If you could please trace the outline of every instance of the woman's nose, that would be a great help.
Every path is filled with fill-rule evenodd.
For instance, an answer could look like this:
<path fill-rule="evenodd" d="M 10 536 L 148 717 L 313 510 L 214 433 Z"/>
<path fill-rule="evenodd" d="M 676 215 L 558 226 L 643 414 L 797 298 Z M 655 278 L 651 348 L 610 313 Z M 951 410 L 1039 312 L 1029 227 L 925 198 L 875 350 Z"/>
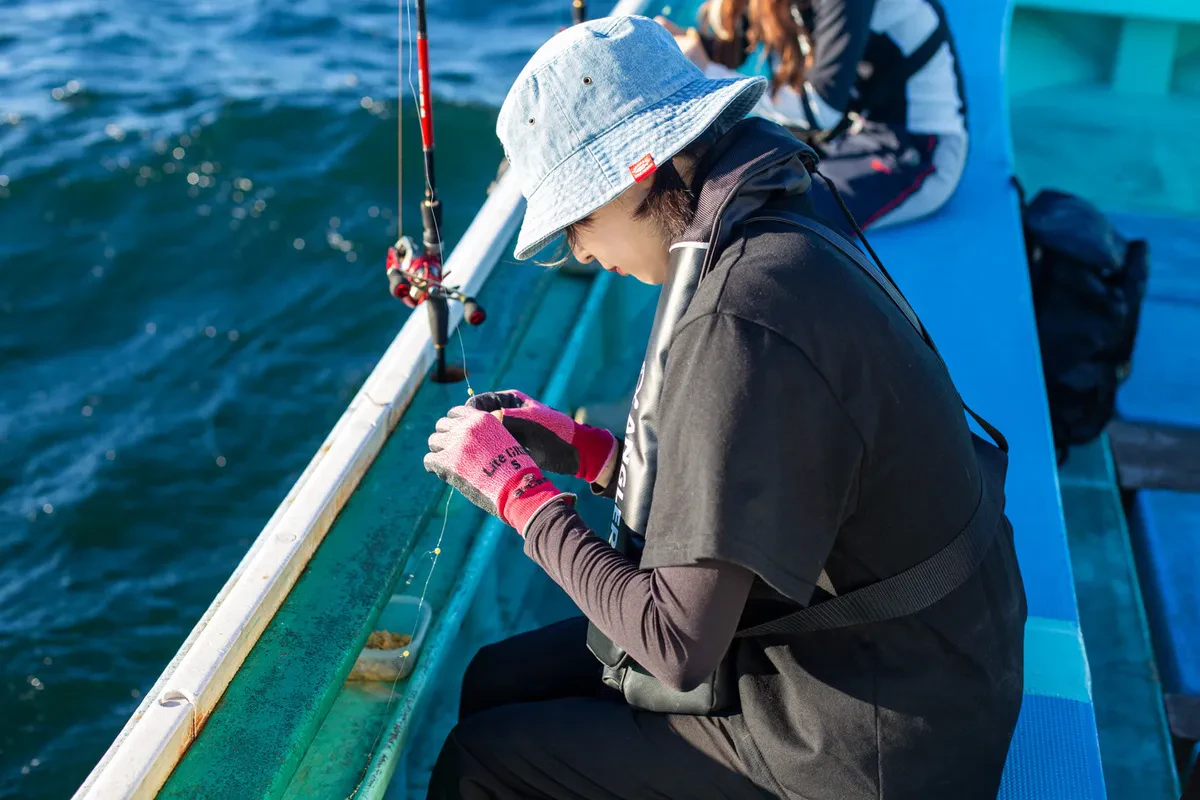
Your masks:
<path fill-rule="evenodd" d="M 580 263 L 585 264 L 594 260 L 594 256 L 585 249 L 578 246 L 572 246 L 572 253 L 574 256 Z"/>

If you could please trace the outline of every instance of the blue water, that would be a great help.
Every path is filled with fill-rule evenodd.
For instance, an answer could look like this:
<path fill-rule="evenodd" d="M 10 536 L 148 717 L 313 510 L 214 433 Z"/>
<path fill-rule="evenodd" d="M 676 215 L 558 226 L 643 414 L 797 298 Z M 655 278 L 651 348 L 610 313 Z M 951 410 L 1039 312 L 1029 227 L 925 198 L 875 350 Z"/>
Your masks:
<path fill-rule="evenodd" d="M 294 481 L 404 320 L 403 308 L 385 293 L 383 251 L 397 234 L 398 15 L 395 4 L 358 0 L 6 0 L 0 3 L 0 797 L 67 798 L 95 764 Z M 439 0 L 429 8 L 439 174 L 449 239 L 461 233 L 482 201 L 502 154 L 493 134 L 495 110 L 513 76 L 539 43 L 570 20 L 569 0 Z M 418 231 L 419 143 L 405 77 L 404 230 Z M 602 14 L 612 3 L 591 3 Z"/>

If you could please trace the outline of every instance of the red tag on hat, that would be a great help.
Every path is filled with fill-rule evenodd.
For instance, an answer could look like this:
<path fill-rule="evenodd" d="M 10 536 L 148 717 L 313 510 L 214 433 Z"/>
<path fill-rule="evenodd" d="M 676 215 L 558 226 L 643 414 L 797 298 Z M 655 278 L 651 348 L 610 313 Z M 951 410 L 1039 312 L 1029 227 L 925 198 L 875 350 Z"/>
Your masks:
<path fill-rule="evenodd" d="M 651 154 L 648 153 L 628 168 L 636 182 L 640 182 L 655 172 L 657 167 Z"/>

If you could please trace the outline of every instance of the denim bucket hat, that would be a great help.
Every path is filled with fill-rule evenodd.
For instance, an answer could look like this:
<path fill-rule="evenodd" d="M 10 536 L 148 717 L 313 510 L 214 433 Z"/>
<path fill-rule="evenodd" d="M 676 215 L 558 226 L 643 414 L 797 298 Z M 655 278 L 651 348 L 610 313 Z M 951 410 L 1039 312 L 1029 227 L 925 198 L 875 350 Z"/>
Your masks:
<path fill-rule="evenodd" d="M 501 109 L 496 129 L 511 167 L 516 171 L 527 205 L 514 256 L 521 261 L 533 256 L 568 226 L 584 218 L 645 178 L 713 126 L 719 134 L 746 116 L 765 90 L 764 78 L 710 79 L 684 56 L 670 34 L 660 25 L 647 17 L 621 16 L 594 20 L 562 31 L 541 47 L 518 76 Z"/>

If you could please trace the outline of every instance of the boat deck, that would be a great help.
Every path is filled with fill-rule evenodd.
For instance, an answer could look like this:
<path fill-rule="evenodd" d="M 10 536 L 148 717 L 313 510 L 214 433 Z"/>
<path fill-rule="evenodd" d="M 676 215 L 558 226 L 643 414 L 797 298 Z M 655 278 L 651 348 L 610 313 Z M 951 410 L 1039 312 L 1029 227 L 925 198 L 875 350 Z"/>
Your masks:
<path fill-rule="evenodd" d="M 1109 798 L 1142 798 L 1146 800 L 1176 800 L 1179 790 L 1163 703 L 1163 692 L 1150 639 L 1141 587 L 1106 435 L 1087 445 L 1073 449 L 1069 461 L 1060 468 L 1060 484 L 1082 633 L 1087 648 L 1105 784 Z"/>
<path fill-rule="evenodd" d="M 432 561 L 425 543 L 447 522 L 446 543 L 433 577 L 440 582 L 455 581 L 474 535 L 483 527 L 484 515 L 465 502 L 452 503 L 445 518 L 446 490 L 419 465 L 431 420 L 467 398 L 465 385 L 425 382 L 296 584 L 223 695 L 200 736 L 189 749 L 162 790 L 161 797 L 282 797 L 322 724 L 363 729 L 363 740 L 382 730 L 397 705 L 379 710 L 372 703 L 379 693 L 351 686 L 340 708 L 368 712 L 366 718 L 343 720 L 328 714 L 342 692 L 343 680 L 393 589 L 419 595 Z M 579 314 L 589 288 L 587 281 L 566 279 L 535 267 L 507 270 L 504 280 L 488 282 L 480 299 L 490 313 L 488 328 L 465 332 L 472 376 L 481 388 L 510 383 L 542 390 L 556 363 L 558 354 L 536 343 L 560 337 Z M 365 752 L 341 741 L 346 757 L 360 760 Z M 429 583 L 433 604 L 446 593 L 441 583 Z M 430 655 L 427 651 L 418 662 L 418 675 Z M 362 768 L 342 773 L 361 775 Z"/>

